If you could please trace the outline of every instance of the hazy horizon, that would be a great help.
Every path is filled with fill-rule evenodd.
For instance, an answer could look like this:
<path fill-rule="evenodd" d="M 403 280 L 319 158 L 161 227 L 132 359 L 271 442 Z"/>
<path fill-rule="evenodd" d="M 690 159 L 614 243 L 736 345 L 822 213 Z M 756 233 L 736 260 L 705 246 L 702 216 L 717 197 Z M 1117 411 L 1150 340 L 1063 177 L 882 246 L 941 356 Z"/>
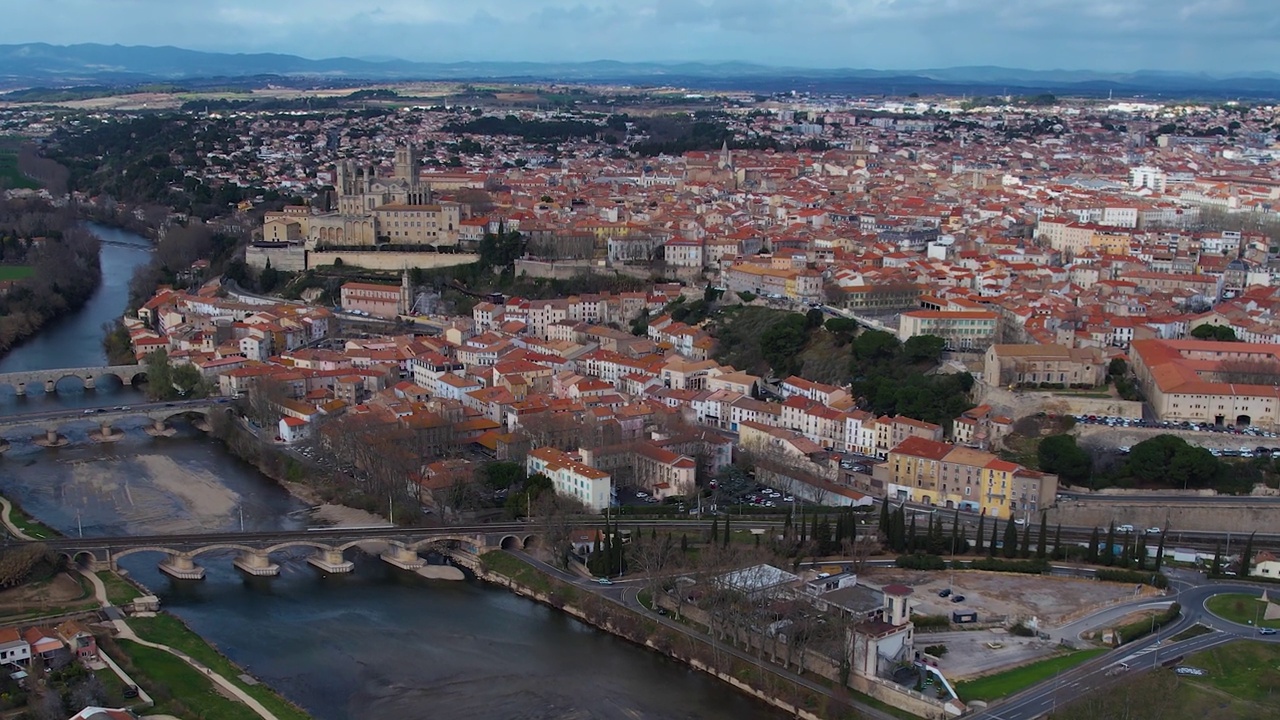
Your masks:
<path fill-rule="evenodd" d="M 1262 0 L 725 0 L 548 0 L 534 3 L 511 0 L 468 0 L 464 10 L 445 0 L 378 0 L 374 2 L 221 0 L 213 6 L 158 0 L 56 0 L 39 5 L 6 1 L 6 24 L 0 28 L 0 44 L 43 42 L 59 45 L 87 43 L 176 47 L 213 52 L 248 53 L 274 52 L 316 59 L 342 57 L 440 62 L 740 62 L 775 66 L 901 70 L 971 66 L 996 66 L 1031 70 L 1160 71 L 1223 74 L 1280 71 L 1280 12 Z"/>

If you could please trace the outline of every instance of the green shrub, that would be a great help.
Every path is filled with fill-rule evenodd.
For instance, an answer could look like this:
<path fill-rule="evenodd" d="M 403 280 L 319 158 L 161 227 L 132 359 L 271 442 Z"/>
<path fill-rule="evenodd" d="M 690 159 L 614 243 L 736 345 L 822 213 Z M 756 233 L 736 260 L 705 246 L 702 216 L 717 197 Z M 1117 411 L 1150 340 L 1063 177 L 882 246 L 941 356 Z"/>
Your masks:
<path fill-rule="evenodd" d="M 1150 585 L 1159 589 L 1165 589 L 1168 585 L 1168 578 L 1160 573 L 1118 569 L 1097 569 L 1096 578 L 1102 581 Z"/>
<path fill-rule="evenodd" d="M 1032 637 L 1036 634 L 1034 630 L 1020 622 L 1008 628 L 1011 634 L 1023 637 Z"/>
<path fill-rule="evenodd" d="M 936 645 L 931 645 L 924 648 L 925 653 L 940 658 L 944 656 L 948 653 L 948 649 L 945 644 L 938 644 Z"/>
<path fill-rule="evenodd" d="M 950 617 L 946 615 L 913 615 L 911 619 L 916 628 L 946 628 L 950 627 L 951 621 Z"/>
<path fill-rule="evenodd" d="M 945 570 L 947 567 L 947 563 L 942 557 L 935 555 L 929 555 L 921 553 L 906 555 L 900 555 L 896 561 L 896 566 L 903 569 L 924 570 Z"/>
<path fill-rule="evenodd" d="M 1175 602 L 1164 612 L 1156 616 L 1153 620 L 1140 620 L 1118 628 L 1118 644 L 1124 644 L 1136 640 L 1175 621 L 1179 618 L 1181 610 L 1180 604 Z"/>
<path fill-rule="evenodd" d="M 1042 559 L 1022 560 L 1008 560 L 996 558 L 982 558 L 971 561 L 970 568 L 976 570 L 982 570 L 996 572 L 1031 574 L 1043 574 L 1049 571 L 1049 565 L 1047 561 Z"/>

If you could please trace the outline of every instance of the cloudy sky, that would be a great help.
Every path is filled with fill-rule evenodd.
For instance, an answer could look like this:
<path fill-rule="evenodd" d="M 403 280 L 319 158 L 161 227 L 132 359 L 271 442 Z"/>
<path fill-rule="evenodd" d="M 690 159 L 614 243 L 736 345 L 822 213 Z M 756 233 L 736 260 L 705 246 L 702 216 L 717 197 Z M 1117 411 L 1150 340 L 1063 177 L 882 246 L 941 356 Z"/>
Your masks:
<path fill-rule="evenodd" d="M 0 43 L 45 42 L 64 44 L 87 42 L 177 46 L 209 51 L 290 53 L 308 57 L 395 57 L 427 61 L 490 60 L 573 61 L 612 59 L 628 61 L 745 61 L 776 65 L 908 69 L 970 65 L 998 65 L 1031 69 L 1168 70 L 1212 72 L 1280 71 L 1280 4 L 1273 0 L 37 0 L 1 0 Z"/>

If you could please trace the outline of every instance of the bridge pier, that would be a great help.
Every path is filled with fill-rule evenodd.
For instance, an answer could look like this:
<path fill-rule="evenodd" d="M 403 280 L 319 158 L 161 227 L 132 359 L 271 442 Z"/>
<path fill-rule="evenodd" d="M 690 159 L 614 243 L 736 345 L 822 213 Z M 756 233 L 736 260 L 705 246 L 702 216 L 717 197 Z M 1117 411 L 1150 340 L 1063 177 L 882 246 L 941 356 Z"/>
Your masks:
<path fill-rule="evenodd" d="M 54 380 L 50 379 L 45 381 L 45 393 L 56 393 L 56 384 Z"/>
<path fill-rule="evenodd" d="M 100 429 L 89 433 L 89 437 L 96 442 L 115 442 L 120 440 L 124 437 L 124 433 L 119 433 L 114 431 L 109 422 L 103 421 L 100 425 Z"/>
<path fill-rule="evenodd" d="M 176 430 L 168 426 L 163 419 L 156 419 L 150 427 L 146 428 L 146 432 L 153 437 L 170 437 L 176 434 Z"/>
<path fill-rule="evenodd" d="M 10 448 L 10 442 L 0 437 L 0 455 L 6 451 Z"/>
<path fill-rule="evenodd" d="M 279 565 L 271 562 L 269 557 L 266 553 L 255 552 L 251 553 L 242 553 L 233 561 L 233 565 L 245 573 L 255 576 L 277 576 L 280 570 Z"/>
<path fill-rule="evenodd" d="M 176 579 L 189 580 L 202 580 L 205 576 L 205 569 L 195 564 L 191 555 L 184 553 L 169 554 L 167 559 L 158 565 L 160 571 Z"/>
<path fill-rule="evenodd" d="M 325 572 L 333 574 L 350 573 L 354 568 L 354 563 L 344 559 L 342 551 L 335 549 L 327 549 L 318 551 L 307 559 L 308 563 Z"/>
<path fill-rule="evenodd" d="M 57 429 L 47 429 L 44 436 L 35 436 L 34 443 L 39 446 L 47 448 L 52 448 L 61 447 L 69 444 L 68 439 L 57 432 Z"/>
<path fill-rule="evenodd" d="M 417 552 L 408 548 L 398 545 L 394 545 L 379 556 L 382 560 L 394 566 L 407 570 L 417 570 L 425 565 L 425 561 L 419 556 Z"/>
<path fill-rule="evenodd" d="M 91 390 L 96 388 L 94 376 L 88 376 L 83 379 L 84 383 L 84 388 L 87 390 Z"/>
<path fill-rule="evenodd" d="M 26 395 L 26 382 L 20 382 L 15 385 L 15 394 L 20 397 Z"/>

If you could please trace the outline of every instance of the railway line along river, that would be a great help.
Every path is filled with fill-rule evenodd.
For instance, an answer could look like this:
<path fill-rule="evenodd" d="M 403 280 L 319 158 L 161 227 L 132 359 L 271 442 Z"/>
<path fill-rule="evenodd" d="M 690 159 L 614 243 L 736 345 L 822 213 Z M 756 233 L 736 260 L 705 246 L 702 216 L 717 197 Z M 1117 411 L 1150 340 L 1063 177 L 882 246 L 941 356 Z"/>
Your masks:
<path fill-rule="evenodd" d="M 779 718 L 783 715 L 694 670 L 586 626 L 551 609 L 478 582 L 429 581 L 394 569 L 375 558 L 357 557 L 355 573 L 326 578 L 305 563 L 304 551 L 272 557 L 282 567 L 279 578 L 248 578 L 232 567 L 232 554 L 209 553 L 198 558 L 208 572 L 203 582 L 173 582 L 155 568 L 161 556 L 142 552 L 122 560 L 122 567 L 161 596 L 162 604 L 246 670 L 321 720 L 364 720 L 434 718 L 602 718 Z M 211 530 L 298 529 L 311 523 L 305 504 L 192 428 L 180 426 L 177 437 L 153 439 L 143 431 L 144 418 L 118 424 L 126 438 L 99 446 L 88 439 L 93 419 L 71 421 L 62 428 L 71 445 L 50 451 L 30 442 L 39 427 L 5 429 L 11 447 L 0 459 L 0 491 L 42 521 L 67 534 L 97 535 Z M 123 310 L 131 267 L 147 260 L 146 240 L 117 230 L 94 227 L 114 241 L 103 246 L 104 286 L 81 312 L 53 326 L 0 362 L 0 371 L 101 364 L 100 326 Z M 0 414 L 127 403 L 134 390 L 123 388 L 66 391 L 23 399 L 0 387 Z"/>

